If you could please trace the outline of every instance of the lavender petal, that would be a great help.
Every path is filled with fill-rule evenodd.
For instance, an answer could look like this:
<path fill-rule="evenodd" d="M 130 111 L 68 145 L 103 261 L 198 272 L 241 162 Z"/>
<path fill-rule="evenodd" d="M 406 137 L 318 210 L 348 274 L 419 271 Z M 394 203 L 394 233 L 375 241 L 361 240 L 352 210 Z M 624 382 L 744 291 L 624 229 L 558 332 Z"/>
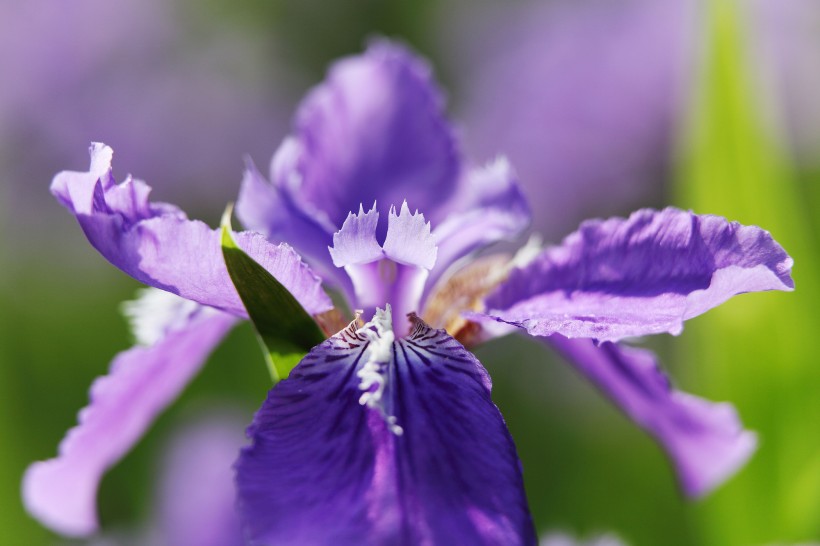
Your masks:
<path fill-rule="evenodd" d="M 141 282 L 220 309 L 238 316 L 246 316 L 243 305 L 231 282 L 223 261 L 218 232 L 201 222 L 188 220 L 182 211 L 170 205 L 150 202 L 147 197 L 151 189 L 144 183 L 130 178 L 121 184 L 116 184 L 111 173 L 112 149 L 101 144 L 91 146 L 92 161 L 90 171 L 85 173 L 65 172 L 56 175 L 51 190 L 58 200 L 75 215 L 89 241 L 110 262 Z M 318 314 L 333 307 L 321 286 L 321 281 L 288 245 L 271 245 L 259 234 L 244 232 L 236 235 L 239 245 L 284 285 L 311 314 Z"/>
<path fill-rule="evenodd" d="M 90 404 L 79 413 L 78 425 L 70 430 L 62 441 L 56 458 L 30 465 L 23 479 L 23 497 L 27 510 L 44 524 L 56 531 L 69 536 L 87 536 L 98 528 L 95 503 L 97 487 L 104 472 L 124 455 L 144 433 L 156 416 L 174 400 L 200 368 L 213 348 L 237 320 L 226 313 L 200 308 L 189 317 L 188 323 L 169 332 L 151 347 L 136 347 L 119 354 L 112 363 L 109 374 L 96 380 L 90 390 Z"/>
<path fill-rule="evenodd" d="M 442 221 L 453 204 L 451 200 L 458 186 L 461 163 L 453 133 L 444 116 L 444 102 L 426 63 L 398 44 L 380 40 L 372 43 L 364 54 L 343 59 L 333 65 L 323 83 L 311 90 L 302 103 L 296 117 L 293 136 L 286 139 L 274 157 L 270 185 L 247 177 L 238 205 L 239 217 L 246 226 L 264 233 L 272 240 L 291 240 L 298 250 L 315 261 L 330 263 L 326 253 L 310 252 L 315 240 L 322 239 L 325 247 L 330 246 L 330 238 L 342 225 L 349 213 L 357 210 L 361 204 L 377 203 L 379 212 L 386 216 L 391 206 L 398 206 L 405 200 L 435 222 Z M 294 223 L 312 232 L 311 237 L 294 234 Z M 387 227 L 381 225 L 377 239 L 383 242 Z"/>
<path fill-rule="evenodd" d="M 387 41 L 374 41 L 363 55 L 350 57 L 336 62 L 329 71 L 326 80 L 307 95 L 296 116 L 295 129 L 301 152 L 297 166 L 300 197 L 324 213 L 332 225 L 340 226 L 350 211 L 356 211 L 361 203 L 377 203 L 382 213 L 405 200 L 426 214 L 433 214 L 454 191 L 460 164 L 452 131 L 444 117 L 443 100 L 432 78 L 430 68 L 403 47 Z"/>
<path fill-rule="evenodd" d="M 628 337 L 666 332 L 678 335 L 683 327 L 683 322 L 712 308 L 741 293 L 770 290 L 790 291 L 794 287 L 790 274 L 793 261 L 767 231 L 753 226 L 745 226 L 717 217 L 668 208 L 661 211 L 639 210 L 626 219 L 618 218 L 585 222 L 559 246 L 547 249 L 528 265 L 513 272 L 486 301 L 487 312 L 474 318 L 493 319 L 524 328 L 533 335 L 546 336 L 554 334 L 614 341 Z"/>

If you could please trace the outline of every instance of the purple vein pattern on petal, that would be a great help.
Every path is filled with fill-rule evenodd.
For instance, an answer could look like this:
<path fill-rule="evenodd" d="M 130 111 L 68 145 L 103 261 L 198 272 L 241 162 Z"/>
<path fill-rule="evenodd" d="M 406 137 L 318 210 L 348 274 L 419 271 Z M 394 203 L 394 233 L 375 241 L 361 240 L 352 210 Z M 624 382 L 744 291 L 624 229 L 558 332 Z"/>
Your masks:
<path fill-rule="evenodd" d="M 756 435 L 744 430 L 734 409 L 729 403 L 714 403 L 673 389 L 667 377 L 660 368 L 654 355 L 651 351 L 605 342 L 598 346 L 586 339 L 568 339 L 558 334 L 542 340 L 563 354 L 576 369 L 599 389 L 628 416 L 655 439 L 671 459 L 684 493 L 692 498 L 705 495 L 725 481 L 744 465 L 756 448 Z"/>
<path fill-rule="evenodd" d="M 295 131 L 301 150 L 298 166 L 301 182 L 298 191 L 303 198 L 323 212 L 334 226 L 340 226 L 349 212 L 357 210 L 360 203 L 378 203 L 381 213 L 407 199 L 411 206 L 437 218 L 440 205 L 455 191 L 459 168 L 459 158 L 454 137 L 444 116 L 443 101 L 426 63 L 399 45 L 385 41 L 374 41 L 364 54 L 340 60 L 331 67 L 325 81 L 310 92 L 297 113 Z M 384 229 L 379 238 L 383 240 Z"/>
<path fill-rule="evenodd" d="M 534 335 L 561 334 L 568 337 L 582 337 L 613 341 L 627 337 L 667 332 L 678 335 L 683 327 L 683 321 L 698 315 L 740 293 L 769 290 L 792 290 L 794 285 L 790 275 L 792 260 L 768 232 L 757 227 L 740 225 L 717 216 L 704 215 L 668 208 L 662 211 L 640 210 L 628 217 L 585 222 L 559 246 L 547 249 L 528 265 L 515 271 L 486 301 L 487 317 L 522 327 Z"/>
<path fill-rule="evenodd" d="M 90 390 L 90 404 L 79 413 L 79 424 L 70 430 L 60 444 L 58 457 L 47 461 L 34 463 L 28 469 L 23 480 L 23 497 L 28 511 L 46 525 L 64 535 L 81 536 L 91 534 L 97 529 L 96 492 L 102 474 L 125 454 L 142 435 L 160 411 L 173 401 L 198 371 L 215 345 L 220 341 L 237 320 L 230 315 L 201 307 L 190 316 L 187 324 L 169 332 L 152 346 L 133 348 L 119 354 L 112 363 L 109 374 L 96 380 Z"/>
<path fill-rule="evenodd" d="M 390 431 L 381 412 L 359 402 L 361 391 L 357 374 L 365 364 L 368 341 L 351 326 L 312 350 L 286 380 L 273 388 L 248 431 L 254 443 L 243 451 L 236 466 L 241 508 L 249 539 L 255 544 L 413 545 L 418 544 L 536 544 L 536 540 L 525 497 L 518 456 L 500 413 L 490 399 L 490 380 L 481 363 L 442 330 L 432 330 L 418 320 L 410 337 L 392 343 L 392 357 L 386 367 L 385 405 L 403 431 L 399 436 Z"/>
<path fill-rule="evenodd" d="M 244 307 L 230 279 L 223 261 L 218 231 L 201 222 L 188 220 L 183 212 L 173 206 L 148 201 L 150 189 L 145 183 L 129 178 L 121 184 L 116 184 L 111 173 L 112 149 L 101 144 L 93 144 L 91 148 L 91 170 L 85 173 L 63 172 L 55 177 L 51 190 L 60 202 L 74 214 L 92 245 L 110 262 L 143 283 L 166 290 L 203 304 L 219 308 L 238 316 L 246 316 Z M 330 309 L 333 305 L 321 287 L 321 282 L 301 260 L 298 254 L 287 245 L 272 245 L 260 235 L 244 231 L 235 236 L 241 247 L 272 274 L 294 295 L 309 313 L 316 314 Z"/>

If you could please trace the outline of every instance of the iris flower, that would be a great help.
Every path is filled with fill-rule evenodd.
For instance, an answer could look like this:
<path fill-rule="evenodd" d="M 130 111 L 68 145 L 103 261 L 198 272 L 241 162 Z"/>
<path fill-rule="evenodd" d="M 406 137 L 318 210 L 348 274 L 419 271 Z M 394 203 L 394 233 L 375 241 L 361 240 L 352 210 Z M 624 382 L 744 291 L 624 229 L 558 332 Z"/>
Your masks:
<path fill-rule="evenodd" d="M 511 166 L 502 158 L 478 168 L 465 163 L 428 66 L 399 45 L 378 40 L 364 54 L 337 61 L 322 84 L 310 91 L 296 114 L 293 132 L 274 155 L 269 182 L 249 164 L 237 205 L 237 216 L 250 231 L 235 234 L 237 244 L 281 283 L 328 334 L 268 396 L 247 432 L 251 440 L 235 464 L 239 507 L 250 544 L 535 544 L 537 539 L 525 497 L 521 466 L 503 418 L 491 399 L 489 375 L 467 346 L 519 329 L 553 347 L 659 443 L 671 459 L 685 494 L 701 496 L 731 475 L 755 449 L 755 436 L 743 429 L 733 409 L 674 390 L 649 351 L 620 344 L 625 338 L 681 331 L 684 322 L 742 292 L 792 289 L 791 259 L 765 230 L 675 209 L 641 210 L 628 217 L 586 222 L 559 245 L 541 250 L 528 247 L 514 257 L 477 252 L 494 243 L 519 237 L 530 221 L 530 213 Z M 95 495 L 100 476 L 130 448 L 198 370 L 207 355 L 235 323 L 248 315 L 222 259 L 219 231 L 189 219 L 175 206 L 149 201 L 149 186 L 130 177 L 118 185 L 111 172 L 112 149 L 94 144 L 89 172 L 63 172 L 54 179 L 51 192 L 74 214 L 92 245 L 114 265 L 153 288 L 126 309 L 141 345 L 116 356 L 109 374 L 92 385 L 90 402 L 63 441 L 56 458 L 31 465 L 24 479 L 24 498 L 30 512 L 50 527 L 66 534 L 84 535 L 96 530 Z M 335 330 L 334 306 L 323 287 L 332 287 L 358 314 Z"/>

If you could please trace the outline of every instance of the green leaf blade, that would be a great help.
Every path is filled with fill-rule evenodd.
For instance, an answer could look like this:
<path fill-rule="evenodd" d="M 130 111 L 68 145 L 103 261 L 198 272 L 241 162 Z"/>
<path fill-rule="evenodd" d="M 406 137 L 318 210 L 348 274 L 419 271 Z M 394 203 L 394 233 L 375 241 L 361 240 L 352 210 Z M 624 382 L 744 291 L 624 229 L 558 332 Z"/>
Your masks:
<path fill-rule="evenodd" d="M 745 426 L 759 433 L 760 448 L 746 467 L 693 511 L 698 544 L 719 544 L 727 546 L 803 541 L 820 533 L 816 508 L 820 502 L 820 435 L 816 434 L 820 403 L 816 387 L 820 381 L 816 352 L 812 342 L 820 326 L 817 304 L 820 299 L 820 286 L 815 280 L 820 270 L 820 243 L 816 231 L 818 212 L 812 185 L 802 181 L 801 165 L 794 163 L 765 114 L 766 97 L 754 81 L 762 59 L 756 53 L 748 21 L 750 5 L 739 0 L 712 0 L 704 4 L 708 33 L 705 42 L 708 54 L 704 60 L 690 113 L 690 126 L 683 139 L 681 170 L 676 190 L 678 204 L 766 228 L 795 260 L 794 277 L 797 289 L 794 294 L 760 294 L 736 298 L 687 325 L 680 358 L 697 388 L 692 390 L 711 399 L 728 400 L 738 409 Z"/>
<path fill-rule="evenodd" d="M 288 290 L 272 275 L 242 250 L 234 239 L 230 222 L 230 206 L 223 217 L 221 228 L 221 243 L 224 260 L 231 279 L 246 309 L 264 348 L 265 356 L 274 382 L 287 377 L 290 372 L 310 349 L 323 341 L 325 336 L 315 321 Z"/>

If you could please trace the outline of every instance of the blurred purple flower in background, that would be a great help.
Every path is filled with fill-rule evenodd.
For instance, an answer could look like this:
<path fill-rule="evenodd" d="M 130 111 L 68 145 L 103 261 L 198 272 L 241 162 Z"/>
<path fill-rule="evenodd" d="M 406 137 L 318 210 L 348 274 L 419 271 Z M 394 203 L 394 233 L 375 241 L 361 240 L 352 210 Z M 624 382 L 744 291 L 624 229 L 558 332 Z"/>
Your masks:
<path fill-rule="evenodd" d="M 707 52 L 704 7 L 690 0 L 632 0 L 617 2 L 580 0 L 510 4 L 491 2 L 467 11 L 461 3 L 444 18 L 443 28 L 452 70 L 459 85 L 466 146 L 471 154 L 481 157 L 503 150 L 515 166 L 534 211 L 535 229 L 551 239 L 565 232 L 586 216 L 619 213 L 650 201 L 660 202 L 674 172 L 680 137 L 686 130 L 687 116 L 697 91 L 698 73 Z M 752 87 L 748 95 L 768 116 L 770 133 L 795 154 L 802 167 L 816 168 L 820 157 L 820 103 L 815 99 L 820 91 L 820 65 L 816 61 L 820 46 L 820 10 L 812 0 L 741 2 Z"/>
<path fill-rule="evenodd" d="M 93 546 L 239 546 L 244 543 L 236 510 L 232 464 L 238 451 L 244 442 L 242 431 L 245 419 L 232 409 L 220 407 L 203 410 L 174 427 L 163 449 L 164 453 L 159 464 L 156 481 L 152 484 L 154 501 L 150 519 L 136 529 L 107 530 L 85 544 Z"/>
<path fill-rule="evenodd" d="M 417 543 L 532 544 L 536 542 L 515 449 L 500 413 L 491 400 L 489 375 L 463 346 L 519 328 L 553 346 L 660 443 L 672 460 L 686 495 L 704 495 L 738 469 L 755 448 L 754 435 L 743 430 L 732 408 L 674 391 L 649 352 L 617 344 L 626 337 L 680 332 L 684 322 L 742 292 L 792 289 L 790 258 L 765 230 L 674 209 L 638 211 L 629 217 L 586 222 L 559 246 L 509 257 L 466 259 L 493 242 L 515 238 L 525 229 L 530 215 L 508 162 L 500 159 L 481 169 L 465 164 L 428 66 L 398 45 L 377 41 L 362 55 L 341 60 L 332 67 L 325 82 L 310 92 L 296 115 L 294 131 L 274 156 L 269 183 L 252 165 L 247 170 L 236 212 L 247 227 L 262 233 L 237 233 L 238 244 L 287 288 L 310 315 L 318 315 L 333 306 L 302 257 L 371 321 L 354 322 L 311 350 L 288 378 L 272 389 L 248 431 L 253 443 L 242 452 L 236 466 L 240 505 L 249 539 L 255 543 Z M 222 262 L 218 232 L 188 218 L 175 206 L 148 201 L 149 186 L 130 178 L 118 185 L 111 174 L 111 148 L 95 144 L 89 173 L 63 172 L 55 178 L 51 191 L 75 216 L 92 245 L 113 264 L 142 282 L 176 295 L 150 291 L 129 308 L 141 346 L 119 355 L 109 375 L 92 386 L 91 403 L 63 442 L 58 458 L 31 465 L 23 484 L 28 510 L 65 534 L 86 534 L 96 529 L 94 494 L 100 475 L 132 446 L 157 414 L 183 388 L 212 347 L 246 311 Z"/>
<path fill-rule="evenodd" d="M 602 2 L 594 1 L 525 3 L 514 6 L 498 4 L 491 9 L 477 10 L 460 33 L 453 66 L 463 83 L 465 142 L 471 152 L 485 156 L 503 149 L 517 169 L 536 214 L 534 220 L 536 230 L 551 237 L 564 233 L 589 213 L 618 213 L 661 193 L 661 182 L 672 159 L 676 126 L 686 104 L 691 63 L 694 3 L 676 0 L 660 2 L 639 0 L 624 2 Z"/>
<path fill-rule="evenodd" d="M 820 6 L 811 0 L 792 0 L 785 2 L 774 0 L 756 0 L 746 4 L 746 40 L 750 46 L 749 63 L 754 75 L 756 87 L 760 89 L 761 102 L 769 116 L 770 132 L 780 137 L 782 144 L 793 150 L 795 158 L 800 166 L 816 169 L 820 167 L 820 102 L 816 99 L 820 91 L 820 64 L 816 61 L 820 53 Z"/>
<path fill-rule="evenodd" d="M 238 546 L 243 543 L 238 515 L 236 511 L 232 465 L 238 450 L 244 443 L 242 431 L 243 421 L 240 417 L 229 412 L 217 412 L 211 409 L 179 429 L 171 440 L 158 480 L 160 487 L 153 518 L 156 526 L 148 543 L 181 546 Z"/>
<path fill-rule="evenodd" d="M 6 76 L 0 89 L 0 179 L 7 194 L 3 196 L 4 220 L 24 226 L 30 237 L 46 230 L 50 242 L 54 234 L 41 214 L 20 214 L 51 205 L 39 182 L 76 161 L 75 143 L 103 139 L 118 149 L 124 164 L 140 165 L 144 177 L 161 181 L 161 197 L 175 200 L 184 196 L 190 206 L 218 213 L 223 203 L 235 196 L 224 182 L 240 173 L 242 153 L 267 155 L 286 127 L 286 111 L 274 88 L 260 75 L 275 76 L 279 68 L 273 54 L 263 55 L 258 40 L 224 24 L 218 32 L 209 32 L 207 20 L 183 3 L 171 3 L 160 0 L 127 0 L 114 3 L 103 0 L 38 0 L 30 2 L 5 2 L 0 5 L 0 63 Z M 223 161 L 227 151 L 236 161 Z"/>

